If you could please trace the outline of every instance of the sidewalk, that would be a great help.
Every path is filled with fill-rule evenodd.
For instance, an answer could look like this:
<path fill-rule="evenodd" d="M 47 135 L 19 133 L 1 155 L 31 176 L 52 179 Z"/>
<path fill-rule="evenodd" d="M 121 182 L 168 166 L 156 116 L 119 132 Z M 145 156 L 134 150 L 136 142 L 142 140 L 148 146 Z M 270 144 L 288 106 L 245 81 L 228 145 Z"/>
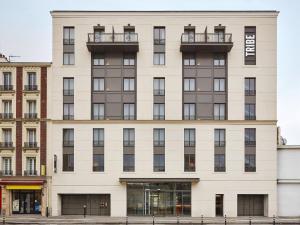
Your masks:
<path fill-rule="evenodd" d="M 153 217 L 128 217 L 128 219 L 125 217 L 111 217 L 89 216 L 85 218 L 82 216 L 69 216 L 45 217 L 33 215 L 15 215 L 6 218 L 6 224 L 49 224 L 53 225 L 58 224 L 126 224 L 126 219 L 128 222 L 127 224 L 132 224 L 136 225 L 141 224 L 153 224 Z M 197 217 L 192 218 L 190 217 L 154 217 L 154 224 L 197 224 L 201 225 L 202 219 Z M 295 218 L 275 218 L 275 224 L 296 224 L 300 225 L 300 217 Z M 226 224 L 249 224 L 249 217 L 236 217 L 234 218 L 226 218 Z M 257 224 L 262 225 L 269 224 L 273 224 L 273 218 L 259 217 L 251 218 L 251 224 Z M 208 224 L 212 225 L 215 224 L 225 224 L 225 218 L 220 217 L 216 218 L 203 218 L 203 225 Z M 4 224 L 2 218 L 0 220 L 0 224 Z"/>

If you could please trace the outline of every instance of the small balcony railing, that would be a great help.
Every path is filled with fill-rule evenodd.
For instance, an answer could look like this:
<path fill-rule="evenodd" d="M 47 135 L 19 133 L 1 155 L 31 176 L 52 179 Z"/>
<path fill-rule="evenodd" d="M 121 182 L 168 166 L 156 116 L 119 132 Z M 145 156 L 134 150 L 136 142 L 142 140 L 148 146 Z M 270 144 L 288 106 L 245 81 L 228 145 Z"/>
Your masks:
<path fill-rule="evenodd" d="M 64 140 L 63 142 L 63 146 L 66 147 L 73 147 L 74 145 L 74 141 L 72 140 Z"/>
<path fill-rule="evenodd" d="M 0 113 L 0 119 L 5 120 L 13 119 L 13 113 Z"/>
<path fill-rule="evenodd" d="M 126 147 L 134 147 L 135 145 L 135 141 L 125 141 L 127 140 L 123 141 L 123 146 Z"/>
<path fill-rule="evenodd" d="M 254 166 L 249 166 L 245 165 L 245 172 L 256 172 L 256 167 Z"/>
<path fill-rule="evenodd" d="M 13 85 L 0 85 L 0 91 L 4 92 L 7 91 L 13 91 Z"/>
<path fill-rule="evenodd" d="M 184 146 L 187 147 L 195 147 L 195 141 L 184 141 Z"/>
<path fill-rule="evenodd" d="M 37 113 L 25 113 L 24 116 L 25 119 L 37 119 Z"/>
<path fill-rule="evenodd" d="M 165 120 L 165 115 L 153 115 L 153 119 L 156 120 Z"/>
<path fill-rule="evenodd" d="M 196 118 L 196 116 L 194 115 L 184 115 L 184 120 L 195 120 Z"/>
<path fill-rule="evenodd" d="M 104 120 L 105 118 L 105 116 L 103 115 L 92 115 L 92 119 L 95 120 Z"/>
<path fill-rule="evenodd" d="M 93 146 L 96 147 L 104 147 L 104 141 L 96 140 L 93 141 Z"/>
<path fill-rule="evenodd" d="M 8 149 L 13 148 L 13 142 L 0 142 L 0 148 L 4 149 Z"/>
<path fill-rule="evenodd" d="M 153 143 L 154 147 L 164 147 L 165 145 L 165 141 L 161 141 L 163 140 L 159 141 L 154 141 Z"/>
<path fill-rule="evenodd" d="M 161 89 L 154 89 L 154 95 L 157 96 L 164 96 L 165 94 L 165 90 Z"/>
<path fill-rule="evenodd" d="M 11 170 L 3 170 L 1 171 L 0 172 L 0 176 L 12 176 L 13 175 L 13 171 Z"/>
<path fill-rule="evenodd" d="M 256 120 L 256 116 L 254 115 L 245 115 L 245 120 Z"/>
<path fill-rule="evenodd" d="M 37 142 L 24 142 L 24 148 L 32 149 L 30 148 L 34 149 L 39 147 L 38 146 Z"/>
<path fill-rule="evenodd" d="M 24 85 L 24 90 L 27 91 L 36 91 L 39 89 L 37 87 L 39 86 L 35 85 L 31 84 L 32 85 Z"/>
<path fill-rule="evenodd" d="M 123 118 L 125 120 L 134 120 L 135 118 L 135 116 L 133 115 L 124 115 Z"/>
<path fill-rule="evenodd" d="M 245 90 L 245 96 L 255 96 L 256 94 L 256 90 Z"/>
<path fill-rule="evenodd" d="M 88 36 L 88 42 L 93 43 L 123 43 L 138 42 L 138 34 L 136 33 L 132 33 L 128 34 L 124 33 L 103 33 L 99 35 L 98 35 L 94 33 L 89 33 Z"/>
<path fill-rule="evenodd" d="M 63 120 L 74 120 L 74 115 L 63 115 Z"/>
<path fill-rule="evenodd" d="M 24 176 L 37 176 L 37 171 L 35 170 L 24 170 Z"/>
<path fill-rule="evenodd" d="M 63 95 L 66 96 L 73 96 L 74 94 L 74 90 L 70 89 L 66 89 L 68 90 L 63 90 Z"/>
<path fill-rule="evenodd" d="M 225 172 L 225 166 L 215 166 L 214 169 L 215 172 Z"/>
<path fill-rule="evenodd" d="M 214 144 L 215 142 L 215 147 L 225 147 L 225 141 L 215 141 Z"/>
<path fill-rule="evenodd" d="M 181 37 L 181 42 L 184 43 L 231 43 L 232 41 L 232 34 L 228 34 L 228 33 L 221 35 L 217 33 L 197 33 L 193 35 L 193 36 L 187 33 L 183 33 Z"/>
<path fill-rule="evenodd" d="M 245 146 L 256 146 L 256 141 L 250 140 L 245 140 Z"/>

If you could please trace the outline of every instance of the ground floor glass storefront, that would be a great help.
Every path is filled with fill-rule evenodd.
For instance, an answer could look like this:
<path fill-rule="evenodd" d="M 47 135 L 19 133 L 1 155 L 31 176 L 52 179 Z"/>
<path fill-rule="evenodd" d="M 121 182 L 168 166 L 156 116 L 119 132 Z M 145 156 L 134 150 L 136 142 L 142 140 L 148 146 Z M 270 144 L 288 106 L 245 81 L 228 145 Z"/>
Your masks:
<path fill-rule="evenodd" d="M 15 214 L 40 214 L 41 212 L 41 191 L 29 190 L 13 190 L 12 193 L 12 213 Z"/>
<path fill-rule="evenodd" d="M 138 216 L 191 216 L 191 183 L 127 183 L 127 215 Z"/>

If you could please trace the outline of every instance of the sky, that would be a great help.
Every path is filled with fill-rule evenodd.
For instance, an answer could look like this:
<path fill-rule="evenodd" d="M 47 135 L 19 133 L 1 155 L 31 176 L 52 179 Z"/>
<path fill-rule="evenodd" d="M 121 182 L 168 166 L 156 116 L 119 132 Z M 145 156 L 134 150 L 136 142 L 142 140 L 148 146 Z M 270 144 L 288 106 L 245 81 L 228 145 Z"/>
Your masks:
<path fill-rule="evenodd" d="M 0 0 L 0 53 L 7 55 L 11 55 L 22 56 L 19 58 L 15 58 L 14 61 L 51 61 L 51 17 L 49 11 L 54 10 L 276 10 L 280 11 L 278 19 L 278 117 L 278 124 L 281 128 L 283 137 L 287 138 L 287 144 L 300 144 L 300 66 L 298 66 L 300 53 L 300 28 L 300 0 Z"/>

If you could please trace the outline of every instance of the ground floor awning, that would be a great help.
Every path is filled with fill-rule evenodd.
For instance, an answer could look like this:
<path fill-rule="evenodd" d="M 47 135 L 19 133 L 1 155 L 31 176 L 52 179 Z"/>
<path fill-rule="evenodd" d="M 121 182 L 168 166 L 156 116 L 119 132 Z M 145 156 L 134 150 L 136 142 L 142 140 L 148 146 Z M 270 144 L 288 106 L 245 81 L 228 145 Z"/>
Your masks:
<path fill-rule="evenodd" d="M 187 182 L 198 183 L 200 180 L 200 178 L 119 178 L 119 182 L 122 183 L 174 183 Z"/>

